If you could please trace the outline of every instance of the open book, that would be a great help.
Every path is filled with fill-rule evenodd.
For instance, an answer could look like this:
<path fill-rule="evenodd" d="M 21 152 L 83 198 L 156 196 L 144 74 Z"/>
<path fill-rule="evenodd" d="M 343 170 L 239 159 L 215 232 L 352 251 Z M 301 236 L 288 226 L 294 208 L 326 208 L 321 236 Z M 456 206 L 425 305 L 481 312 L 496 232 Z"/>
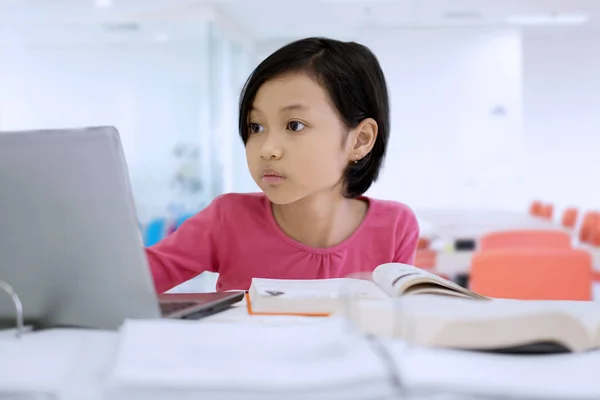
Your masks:
<path fill-rule="evenodd" d="M 405 295 L 434 294 L 481 300 L 486 298 L 430 272 L 408 265 L 397 263 L 381 264 L 370 274 L 359 277 L 312 280 L 286 280 L 254 278 L 249 289 L 248 310 L 251 314 L 288 314 L 316 316 L 321 315 L 325 316 L 341 311 L 349 299 L 388 299 Z"/>
<path fill-rule="evenodd" d="M 248 310 L 250 314 L 345 315 L 362 332 L 388 338 L 400 338 L 422 346 L 518 353 L 540 353 L 574 351 L 581 351 L 600 347 L 600 303 L 575 301 L 534 301 L 499 299 L 491 299 L 477 294 L 436 275 L 409 265 L 391 263 L 381 265 L 366 279 L 349 278 L 316 280 L 286 280 L 254 279 L 248 294 Z"/>
<path fill-rule="evenodd" d="M 492 351 L 510 353 L 541 353 L 574 352 L 600 348 L 600 303 L 592 301 L 537 300 L 492 299 L 483 302 L 431 295 L 406 297 L 393 302 L 363 301 L 355 303 L 350 313 L 346 314 L 361 331 L 383 337 L 400 338 L 422 346 Z"/>

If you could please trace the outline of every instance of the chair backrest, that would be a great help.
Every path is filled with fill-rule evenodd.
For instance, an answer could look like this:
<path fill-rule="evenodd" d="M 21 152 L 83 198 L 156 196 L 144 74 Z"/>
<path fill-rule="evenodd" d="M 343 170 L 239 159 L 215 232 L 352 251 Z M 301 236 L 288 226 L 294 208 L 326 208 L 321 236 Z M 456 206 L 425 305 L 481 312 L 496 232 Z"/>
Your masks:
<path fill-rule="evenodd" d="M 513 231 L 502 231 L 489 233 L 479 238 L 478 249 L 482 251 L 502 249 L 513 248 L 529 248 L 533 247 L 552 248 L 571 248 L 571 237 L 567 232 L 556 230 L 515 230 Z"/>
<path fill-rule="evenodd" d="M 596 223 L 592 225 L 590 234 L 587 243 L 591 245 L 596 247 L 600 247 L 600 218 L 597 218 L 595 222 Z"/>
<path fill-rule="evenodd" d="M 431 243 L 429 239 L 424 237 L 419 237 L 417 247 L 417 249 L 427 249 L 429 248 Z"/>
<path fill-rule="evenodd" d="M 569 207 L 564 210 L 561 223 L 563 227 L 570 228 L 575 228 L 577 222 L 578 210 L 578 209 L 573 207 Z"/>
<path fill-rule="evenodd" d="M 532 202 L 530 206 L 529 213 L 534 216 L 539 216 L 543 205 L 541 201 L 536 200 Z"/>
<path fill-rule="evenodd" d="M 600 218 L 600 212 L 596 211 L 587 211 L 584 215 L 582 221 L 579 231 L 579 240 L 584 243 L 587 243 L 589 240 L 595 225 Z"/>
<path fill-rule="evenodd" d="M 551 204 L 543 204 L 539 212 L 539 216 L 546 219 L 552 219 L 553 217 L 554 206 Z"/>
<path fill-rule="evenodd" d="M 592 299 L 592 278 L 593 272 L 591 255 L 587 251 L 580 249 L 541 249 L 512 249 L 480 252 L 475 254 L 473 258 L 470 279 L 470 288 L 476 292 L 489 297 L 529 300 L 578 300 L 587 301 Z"/>
<path fill-rule="evenodd" d="M 435 268 L 437 263 L 437 252 L 429 249 L 417 249 L 415 257 L 414 266 L 423 269 L 427 269 L 427 270 Z"/>

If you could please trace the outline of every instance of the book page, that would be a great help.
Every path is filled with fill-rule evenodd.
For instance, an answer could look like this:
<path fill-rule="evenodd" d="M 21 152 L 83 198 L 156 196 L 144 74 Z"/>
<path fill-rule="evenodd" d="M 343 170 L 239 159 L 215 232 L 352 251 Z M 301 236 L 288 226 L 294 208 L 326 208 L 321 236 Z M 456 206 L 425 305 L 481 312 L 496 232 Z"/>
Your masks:
<path fill-rule="evenodd" d="M 407 296 L 402 299 L 401 321 L 411 327 L 407 331 L 411 339 L 427 345 L 462 348 L 507 348 L 546 342 L 555 342 L 564 345 L 574 351 L 579 351 L 599 346 L 593 340 L 594 330 L 599 326 L 600 318 L 598 311 L 600 303 L 589 301 L 536 300 L 492 299 L 485 301 L 474 301 L 447 296 L 426 295 L 422 296 Z"/>
<path fill-rule="evenodd" d="M 391 296 L 395 297 L 408 294 L 443 294 L 482 299 L 486 298 L 464 288 L 457 284 L 432 273 L 410 265 L 398 263 L 388 263 L 378 266 L 373 273 L 373 280 L 387 293 Z"/>
<path fill-rule="evenodd" d="M 337 298 L 343 296 L 362 298 L 389 298 L 377 285 L 372 282 L 367 280 L 346 278 L 322 279 L 312 280 L 286 280 L 259 278 L 252 279 L 252 285 L 258 295 L 266 297 L 278 297 L 306 299 L 318 299 Z"/>

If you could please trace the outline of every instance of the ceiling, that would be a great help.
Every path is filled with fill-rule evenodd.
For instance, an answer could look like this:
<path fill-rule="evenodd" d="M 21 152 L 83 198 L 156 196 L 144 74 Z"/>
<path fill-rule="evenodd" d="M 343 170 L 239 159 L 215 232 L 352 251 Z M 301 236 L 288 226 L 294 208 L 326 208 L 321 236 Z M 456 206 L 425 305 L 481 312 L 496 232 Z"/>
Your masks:
<path fill-rule="evenodd" d="M 108 41 L 191 39 L 201 34 L 201 21 L 218 17 L 244 38 L 254 41 L 266 41 L 315 35 L 354 37 L 362 30 L 382 30 L 416 28 L 495 27 L 505 26 L 508 16 L 521 15 L 582 14 L 589 16 L 589 22 L 583 26 L 539 27 L 529 29 L 577 32 L 600 31 L 600 0 L 295 0 L 81 0 L 0 0 L 0 37 L 5 41 L 38 41 L 42 40 L 77 41 L 103 40 Z M 107 7 L 95 7 L 94 1 L 113 3 Z"/>

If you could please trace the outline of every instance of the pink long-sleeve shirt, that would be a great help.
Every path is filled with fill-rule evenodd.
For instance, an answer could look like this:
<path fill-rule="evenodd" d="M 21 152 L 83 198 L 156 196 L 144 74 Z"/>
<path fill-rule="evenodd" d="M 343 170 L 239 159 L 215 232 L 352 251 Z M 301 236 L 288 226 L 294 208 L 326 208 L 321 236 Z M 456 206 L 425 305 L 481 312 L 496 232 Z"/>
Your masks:
<path fill-rule="evenodd" d="M 281 230 L 273 216 L 270 202 L 263 193 L 246 194 L 227 194 L 215 198 L 210 205 L 182 224 L 177 231 L 157 244 L 146 249 L 148 259 L 157 291 L 163 292 L 200 274 L 205 271 L 218 272 L 217 291 L 248 289 L 253 277 L 284 279 L 312 279 L 345 277 L 352 273 L 373 271 L 378 265 L 390 262 L 413 264 L 419 233 L 418 223 L 412 211 L 401 203 L 364 198 L 369 204 L 367 213 L 361 224 L 351 236 L 339 244 L 326 248 L 314 248 L 303 244 L 289 237 Z"/>

